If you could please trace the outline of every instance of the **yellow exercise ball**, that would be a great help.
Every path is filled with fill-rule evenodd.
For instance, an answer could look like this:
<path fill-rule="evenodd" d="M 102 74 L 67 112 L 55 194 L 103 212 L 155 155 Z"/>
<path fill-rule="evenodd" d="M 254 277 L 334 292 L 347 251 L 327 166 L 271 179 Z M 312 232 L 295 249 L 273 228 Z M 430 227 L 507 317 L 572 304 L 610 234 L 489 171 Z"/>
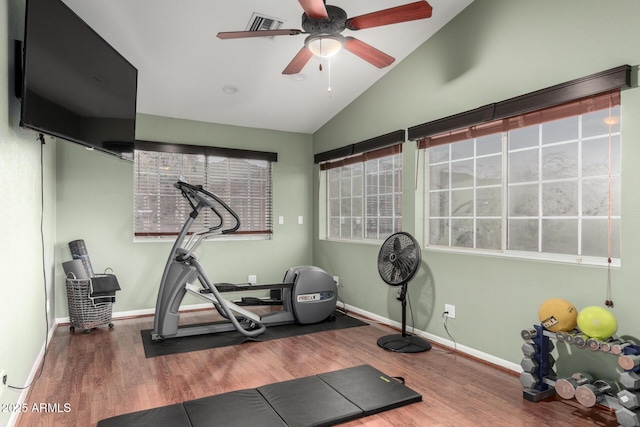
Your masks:
<path fill-rule="evenodd" d="M 552 298 L 543 302 L 539 308 L 538 315 L 542 326 L 546 329 L 553 332 L 570 331 L 576 328 L 577 322 L 578 311 L 573 304 L 563 299 L 557 298 Z"/>
<path fill-rule="evenodd" d="M 581 310 L 577 318 L 577 325 L 580 330 L 589 337 L 601 340 L 608 339 L 616 333 L 618 326 L 615 316 L 608 310 L 599 306 L 589 306 Z"/>

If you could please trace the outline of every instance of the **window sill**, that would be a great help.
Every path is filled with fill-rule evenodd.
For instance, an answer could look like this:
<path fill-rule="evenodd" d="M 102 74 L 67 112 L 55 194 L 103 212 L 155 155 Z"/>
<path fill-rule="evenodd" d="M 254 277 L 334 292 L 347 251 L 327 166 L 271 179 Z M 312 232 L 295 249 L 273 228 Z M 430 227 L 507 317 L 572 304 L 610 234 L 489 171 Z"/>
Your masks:
<path fill-rule="evenodd" d="M 508 251 L 476 250 L 464 248 L 453 248 L 438 246 L 427 246 L 422 248 L 429 251 L 438 252 L 471 255 L 497 257 L 517 259 L 531 261 L 536 261 L 549 262 L 573 265 L 583 265 L 604 267 L 608 266 L 607 258 L 601 257 L 595 257 L 542 253 L 537 253 L 517 251 Z M 621 259 L 612 258 L 611 267 L 617 268 L 621 267 Z"/>
<path fill-rule="evenodd" d="M 318 240 L 323 241 L 337 243 L 342 243 L 361 244 L 375 246 L 379 246 L 387 239 L 378 240 L 366 239 L 368 240 L 362 239 L 346 239 L 326 238 L 321 238 Z"/>
<path fill-rule="evenodd" d="M 220 235 L 207 239 L 203 242 L 222 241 L 255 241 L 272 240 L 272 234 L 264 234 L 248 235 L 250 234 L 234 235 L 228 234 L 226 235 Z M 160 243 L 175 242 L 177 236 L 162 236 L 160 237 L 134 237 L 133 242 L 136 243 Z"/>

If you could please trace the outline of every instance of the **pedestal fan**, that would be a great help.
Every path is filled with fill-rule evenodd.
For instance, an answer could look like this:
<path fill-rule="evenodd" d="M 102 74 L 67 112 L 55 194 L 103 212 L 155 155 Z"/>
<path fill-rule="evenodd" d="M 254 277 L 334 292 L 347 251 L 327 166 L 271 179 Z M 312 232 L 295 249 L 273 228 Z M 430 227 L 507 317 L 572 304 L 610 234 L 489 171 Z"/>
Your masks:
<path fill-rule="evenodd" d="M 418 270 L 421 262 L 421 253 L 419 245 L 413 236 L 405 232 L 398 232 L 387 238 L 379 251 L 377 263 L 380 276 L 388 285 L 400 287 L 396 297 L 402 303 L 402 333 L 384 336 L 378 339 L 377 344 L 381 347 L 389 351 L 405 353 L 413 353 L 426 351 L 431 349 L 431 345 L 427 340 L 406 333 L 406 296 L 408 283 Z"/>

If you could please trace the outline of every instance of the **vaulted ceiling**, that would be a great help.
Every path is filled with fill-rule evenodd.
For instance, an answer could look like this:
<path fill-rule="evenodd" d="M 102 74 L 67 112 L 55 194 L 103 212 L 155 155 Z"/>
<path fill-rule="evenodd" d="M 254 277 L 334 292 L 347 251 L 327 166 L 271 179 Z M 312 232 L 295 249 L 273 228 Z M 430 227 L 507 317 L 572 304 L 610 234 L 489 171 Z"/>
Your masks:
<path fill-rule="evenodd" d="M 241 126 L 307 133 L 313 133 L 355 99 L 470 4 L 473 0 L 428 0 L 433 10 L 430 18 L 358 30 L 345 29 L 341 35 L 354 37 L 395 58 L 391 65 L 380 69 L 344 49 L 330 60 L 312 57 L 299 74 L 283 75 L 283 71 L 304 45 L 306 34 L 222 40 L 216 36 L 219 32 L 248 30 L 257 16 L 278 23 L 281 29 L 302 29 L 303 8 L 297 0 L 184 0 L 63 0 L 69 6 L 139 70 L 137 112 L 162 116 Z M 343 8 L 349 18 L 414 2 L 416 0 L 331 0 L 328 4 Z"/>

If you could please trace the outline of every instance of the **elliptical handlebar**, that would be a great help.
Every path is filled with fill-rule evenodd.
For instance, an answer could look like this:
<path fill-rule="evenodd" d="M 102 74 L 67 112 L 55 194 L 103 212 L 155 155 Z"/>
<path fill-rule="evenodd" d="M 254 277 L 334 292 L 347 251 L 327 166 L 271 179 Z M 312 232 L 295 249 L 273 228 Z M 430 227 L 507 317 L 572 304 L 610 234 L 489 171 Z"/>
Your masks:
<path fill-rule="evenodd" d="M 209 228 L 209 231 L 216 231 L 224 226 L 224 218 L 216 208 L 216 204 L 220 206 L 234 218 L 235 222 L 235 226 L 230 228 L 224 229 L 219 232 L 222 234 L 228 234 L 236 232 L 240 227 L 241 223 L 239 217 L 235 211 L 216 195 L 206 190 L 200 185 L 193 185 L 182 181 L 178 181 L 173 185 L 178 189 L 187 200 L 193 209 L 192 215 L 193 219 L 198 213 L 197 206 L 202 204 L 210 208 L 220 220 L 220 224 Z"/>

